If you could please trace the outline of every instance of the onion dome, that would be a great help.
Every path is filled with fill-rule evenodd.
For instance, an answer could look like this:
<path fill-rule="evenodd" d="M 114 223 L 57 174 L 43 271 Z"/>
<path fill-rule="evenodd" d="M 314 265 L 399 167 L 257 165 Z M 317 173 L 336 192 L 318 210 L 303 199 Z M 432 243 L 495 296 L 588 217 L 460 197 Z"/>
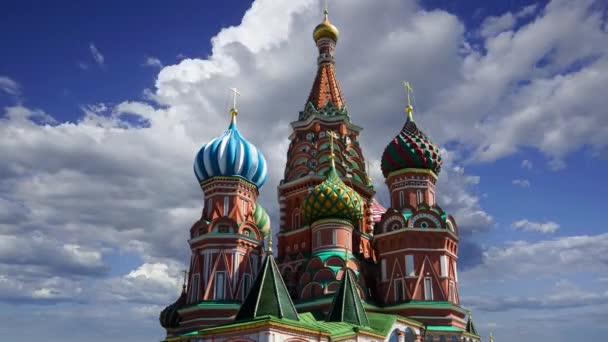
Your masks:
<path fill-rule="evenodd" d="M 260 232 L 264 236 L 268 236 L 271 230 L 269 217 L 266 211 L 260 204 L 256 202 L 255 207 L 253 214 L 254 218 L 254 222 Z"/>
<path fill-rule="evenodd" d="M 336 26 L 335 26 L 329 22 L 327 9 L 325 9 L 324 14 L 324 18 L 323 22 L 316 26 L 313 32 L 313 36 L 315 43 L 322 38 L 329 38 L 336 42 L 337 42 L 339 35 L 339 31 Z"/>
<path fill-rule="evenodd" d="M 178 327 L 181 317 L 178 312 L 179 309 L 186 304 L 186 293 L 184 288 L 179 298 L 176 301 L 176 302 L 166 307 L 160 314 L 159 319 L 161 326 L 165 328 L 174 328 Z"/>
<path fill-rule="evenodd" d="M 439 148 L 418 128 L 411 115 L 412 107 L 408 105 L 408 118 L 400 133 L 391 141 L 385 149 L 381 161 L 381 169 L 385 178 L 392 172 L 408 168 L 424 169 L 433 171 L 436 175 L 441 171 L 442 159 Z"/>
<path fill-rule="evenodd" d="M 334 167 L 331 167 L 329 172 L 325 180 L 314 188 L 304 199 L 303 211 L 303 215 L 306 221 L 310 224 L 318 220 L 326 218 L 331 218 L 344 219 L 353 222 L 360 220 L 363 215 L 363 201 L 360 195 L 341 180 Z"/>
<path fill-rule="evenodd" d="M 203 146 L 199 151 L 196 157 L 194 165 L 194 171 L 199 183 L 216 176 L 233 176 L 240 177 L 254 184 L 260 189 L 267 179 L 267 163 L 261 152 L 252 144 L 242 137 L 237 128 L 236 121 L 236 110 L 233 108 L 231 122 L 227 130 L 221 135 Z"/>

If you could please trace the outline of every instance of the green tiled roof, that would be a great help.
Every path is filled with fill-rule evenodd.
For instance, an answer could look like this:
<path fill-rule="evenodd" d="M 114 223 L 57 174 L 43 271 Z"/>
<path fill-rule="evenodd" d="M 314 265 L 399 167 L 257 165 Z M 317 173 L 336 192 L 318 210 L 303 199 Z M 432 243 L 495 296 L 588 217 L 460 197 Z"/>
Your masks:
<path fill-rule="evenodd" d="M 364 309 L 353 277 L 352 272 L 349 268 L 345 268 L 345 271 L 341 281 L 340 286 L 336 292 L 328 315 L 327 321 L 332 322 L 346 322 L 361 326 L 369 326 L 369 321 Z"/>
<path fill-rule="evenodd" d="M 245 320 L 251 320 L 263 316 L 269 315 L 281 318 L 285 318 L 298 321 L 298 314 L 291 299 L 272 254 L 268 254 L 265 260 L 260 273 L 258 275 L 250 291 L 235 318 L 236 321 Z"/>
<path fill-rule="evenodd" d="M 427 326 L 426 331 L 437 331 L 456 332 L 462 332 L 465 330 L 456 327 L 450 326 Z"/>

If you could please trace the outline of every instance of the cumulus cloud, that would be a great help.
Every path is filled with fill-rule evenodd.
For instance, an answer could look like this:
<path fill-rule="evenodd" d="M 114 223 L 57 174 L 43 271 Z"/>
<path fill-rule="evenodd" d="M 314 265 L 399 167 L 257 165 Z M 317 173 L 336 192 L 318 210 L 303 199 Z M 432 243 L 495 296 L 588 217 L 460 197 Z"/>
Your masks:
<path fill-rule="evenodd" d="M 277 223 L 276 187 L 283 174 L 291 122 L 303 107 L 315 73 L 316 50 L 309 34 L 321 18 L 318 1 L 283 1 L 255 1 L 238 26 L 224 29 L 212 39 L 212 50 L 208 58 L 185 58 L 160 70 L 153 89 L 146 90 L 148 102 L 126 100 L 116 105 L 102 104 L 83 106 L 81 116 L 73 122 L 55 122 L 43 110 L 21 106 L 7 108 L 0 122 L 0 202 L 0 234 L 9 237 L 40 234 L 52 240 L 44 243 L 15 240 L 26 250 L 41 251 L 36 257 L 25 256 L 9 247 L 0 263 L 5 299 L 23 292 L 29 300 L 64 297 L 67 288 L 98 289 L 76 298 L 91 298 L 105 304 L 75 309 L 62 322 L 88 322 L 93 330 L 101 321 L 124 333 L 125 324 L 106 317 L 154 317 L 154 311 L 173 301 L 179 290 L 179 274 L 190 253 L 186 240 L 189 226 L 201 215 L 202 195 L 192 173 L 192 160 L 199 146 L 224 131 L 229 120 L 226 88 L 237 86 L 241 92 L 238 122 L 241 133 L 264 152 L 270 166 L 270 180 L 262 190 L 260 200 Z M 608 252 L 605 235 L 572 237 L 536 242 L 515 242 L 502 247 L 465 246 L 471 234 L 490 229 L 495 221 L 484 209 L 475 187 L 484 180 L 468 172 L 468 161 L 491 161 L 509 155 L 523 146 L 539 149 L 554 165 L 563 165 L 563 157 L 584 145 L 600 150 L 607 142 L 602 87 L 606 82 L 606 34 L 587 2 L 568 3 L 561 1 L 550 3 L 532 22 L 483 39 L 480 48 L 466 40 L 465 26 L 457 17 L 444 11 L 426 11 L 410 1 L 345 1 L 332 4 L 332 20 L 342 32 L 336 51 L 337 69 L 353 122 L 365 128 L 360 139 L 379 198 L 387 193 L 378 165 L 383 149 L 404 123 L 402 79 L 411 80 L 416 90 L 416 122 L 440 147 L 452 142 L 438 185 L 438 202 L 456 217 L 463 236 L 461 252 L 472 251 L 475 261 L 462 277 L 480 281 L 560 274 L 587 266 L 590 272 L 608 272 L 602 258 Z M 132 272 L 108 278 L 103 260 L 107 249 L 135 252 L 144 262 Z M 58 272 L 64 282 L 46 283 L 39 281 L 49 272 Z M 97 64 L 104 65 L 104 57 L 92 43 L 89 47 Z M 73 265 L 68 268 L 55 262 L 63 257 Z M 133 301 L 133 307 L 118 307 L 120 301 Z M 370 13 L 384 17 L 378 22 Z M 18 277 L 25 269 L 27 278 Z"/>
<path fill-rule="evenodd" d="M 574 270 L 584 270 L 589 273 L 601 275 L 608 272 L 608 265 L 605 256 L 608 251 L 608 233 L 597 235 L 587 235 L 563 237 L 535 242 L 517 241 L 509 243 L 504 247 L 489 247 L 483 254 L 483 262 L 462 275 L 471 281 L 491 281 L 520 280 L 530 276 L 538 278 L 549 277 L 570 276 Z"/>
<path fill-rule="evenodd" d="M 526 179 L 516 179 L 512 181 L 512 183 L 513 185 L 518 186 L 522 188 L 529 188 L 531 185 L 530 181 Z"/>
<path fill-rule="evenodd" d="M 553 233 L 557 231 L 560 226 L 558 223 L 552 221 L 542 222 L 533 222 L 526 219 L 523 219 L 512 223 L 512 227 L 519 230 L 539 232 L 542 233 Z"/>
<path fill-rule="evenodd" d="M 508 12 L 500 16 L 492 16 L 485 18 L 481 25 L 479 30 L 479 34 L 483 37 L 489 37 L 494 36 L 502 32 L 513 29 L 518 20 L 528 17 L 536 11 L 537 4 L 533 4 L 524 7 L 519 11 L 515 13 Z"/>
<path fill-rule="evenodd" d="M 89 45 L 89 49 L 94 60 L 99 66 L 103 66 L 104 64 L 104 57 L 103 55 L 95 45 L 96 44 L 90 43 Z"/>
<path fill-rule="evenodd" d="M 522 25 L 519 29 L 483 39 L 483 50 L 474 49 L 463 58 L 461 66 L 461 83 L 447 85 L 441 90 L 430 111 L 435 116 L 449 111 L 459 122 L 440 121 L 445 137 L 469 144 L 475 148 L 474 159 L 485 161 L 492 161 L 514 153 L 524 146 L 536 148 L 546 155 L 553 169 L 565 166 L 563 156 L 586 145 L 595 151 L 604 151 L 608 142 L 605 128 L 608 124 L 607 117 L 603 114 L 601 84 L 608 82 L 605 78 L 608 65 L 608 33 L 602 29 L 603 22 L 590 1 L 573 2 L 557 0 L 548 4 L 534 20 Z"/>
<path fill-rule="evenodd" d="M 544 310 L 567 309 L 571 310 L 581 307 L 608 304 L 608 291 L 595 291 L 584 289 L 577 285 L 567 280 L 560 280 L 550 289 L 542 295 L 538 296 L 530 296 L 526 297 L 518 296 L 471 296 L 463 298 L 468 304 L 477 309 L 485 311 L 505 311 L 517 309 L 536 310 Z"/>
<path fill-rule="evenodd" d="M 531 170 L 533 167 L 533 163 L 529 160 L 526 159 L 521 162 L 521 167 L 525 169 Z"/>

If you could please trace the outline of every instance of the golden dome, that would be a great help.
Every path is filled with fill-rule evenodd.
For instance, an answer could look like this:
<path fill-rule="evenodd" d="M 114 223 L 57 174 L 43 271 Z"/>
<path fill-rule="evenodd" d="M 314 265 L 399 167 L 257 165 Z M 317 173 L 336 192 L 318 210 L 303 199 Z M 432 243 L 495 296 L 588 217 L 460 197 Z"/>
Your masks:
<path fill-rule="evenodd" d="M 326 9 L 324 12 L 324 18 L 323 22 L 316 26 L 313 32 L 313 37 L 316 43 L 320 38 L 329 38 L 337 42 L 339 34 L 337 27 L 330 23 L 328 17 L 328 12 Z"/>

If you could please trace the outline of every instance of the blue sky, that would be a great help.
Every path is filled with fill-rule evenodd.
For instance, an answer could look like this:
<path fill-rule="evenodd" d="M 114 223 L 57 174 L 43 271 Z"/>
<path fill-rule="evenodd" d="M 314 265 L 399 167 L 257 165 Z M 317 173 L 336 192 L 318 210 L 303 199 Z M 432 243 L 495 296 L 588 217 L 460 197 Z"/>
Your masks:
<path fill-rule="evenodd" d="M 188 260 L 187 232 L 202 208 L 201 194 L 191 169 L 196 149 L 226 129 L 228 87 L 241 88 L 239 126 L 242 133 L 262 150 L 269 163 L 270 179 L 261 191 L 261 202 L 277 222 L 276 186 L 283 173 L 290 124 L 302 109 L 314 77 L 316 53 L 310 32 L 320 19 L 321 1 L 263 1 L 188 2 L 105 2 L 101 3 L 24 1 L 3 4 L 0 13 L 0 181 L 0 318 L 0 334 L 11 340 L 77 341 L 86 336 L 88 340 L 145 341 L 161 339 L 157 313 L 178 295 L 181 271 Z M 331 20 L 342 30 L 336 51 L 337 71 L 354 123 L 364 127 L 361 141 L 380 200 L 388 204 L 379 164 L 381 152 L 403 123 L 405 99 L 400 83 L 405 78 L 415 85 L 416 121 L 444 149 L 446 165 L 439 179 L 440 204 L 453 213 L 461 228 L 460 288 L 463 305 L 473 309 L 476 321 L 484 336 L 493 330 L 496 341 L 515 339 L 565 341 L 582 330 L 591 339 L 608 333 L 600 323 L 608 314 L 608 233 L 602 215 L 608 165 L 608 126 L 603 89 L 608 85 L 608 16 L 605 3 L 597 1 L 360 1 L 330 1 Z"/>

